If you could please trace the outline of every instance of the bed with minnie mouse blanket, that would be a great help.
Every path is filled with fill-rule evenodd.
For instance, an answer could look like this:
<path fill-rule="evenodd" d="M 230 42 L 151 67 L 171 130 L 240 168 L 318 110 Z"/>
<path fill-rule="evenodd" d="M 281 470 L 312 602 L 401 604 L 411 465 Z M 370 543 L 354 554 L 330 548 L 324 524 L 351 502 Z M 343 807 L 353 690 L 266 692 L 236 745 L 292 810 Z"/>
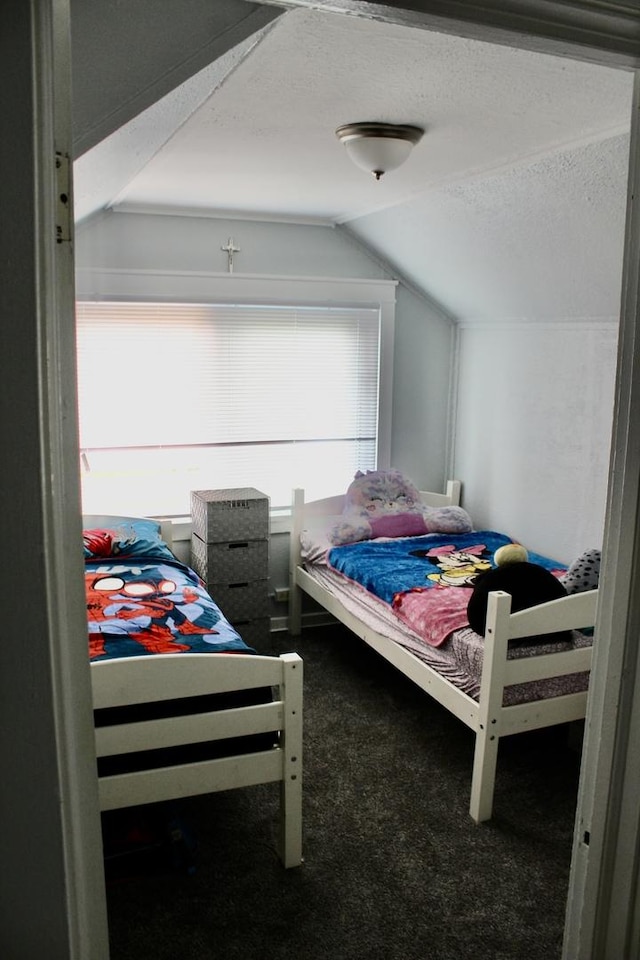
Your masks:
<path fill-rule="evenodd" d="M 195 571 L 177 560 L 171 550 L 171 525 L 144 518 L 86 516 L 82 519 L 89 653 L 91 668 L 101 810 L 109 810 L 263 783 L 281 782 L 278 851 L 285 867 L 301 864 L 302 661 L 295 652 L 277 657 L 263 656 L 247 645 L 216 603 Z"/>
<path fill-rule="evenodd" d="M 568 567 L 552 559 L 529 551 L 502 566 L 495 559 L 517 548 L 510 536 L 494 530 L 474 530 L 470 516 L 459 506 L 460 484 L 451 480 L 445 494 L 421 492 L 396 470 L 358 475 L 345 495 L 305 504 L 303 490 L 295 491 L 291 540 L 290 629 L 294 635 L 301 631 L 302 593 L 306 593 L 476 732 L 469 814 L 478 823 L 492 816 L 499 739 L 503 736 L 578 719 L 585 715 L 597 595 L 597 550 Z"/>

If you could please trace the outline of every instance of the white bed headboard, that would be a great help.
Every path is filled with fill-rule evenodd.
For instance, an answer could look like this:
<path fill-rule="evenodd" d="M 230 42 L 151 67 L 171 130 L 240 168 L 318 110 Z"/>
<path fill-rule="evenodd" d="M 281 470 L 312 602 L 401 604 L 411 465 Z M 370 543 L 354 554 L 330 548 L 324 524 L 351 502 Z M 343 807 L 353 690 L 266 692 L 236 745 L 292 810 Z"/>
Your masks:
<path fill-rule="evenodd" d="M 304 490 L 296 488 L 293 492 L 293 502 L 292 511 L 294 515 L 301 511 L 305 522 L 311 521 L 315 518 L 337 517 L 341 515 L 345 500 L 345 494 L 313 501 L 304 501 Z M 438 493 L 431 491 L 420 491 L 421 497 L 426 504 L 433 507 L 450 506 L 456 506 L 460 505 L 461 487 L 461 480 L 448 480 L 444 493 Z"/>
<path fill-rule="evenodd" d="M 171 520 L 164 520 L 152 518 L 129 517 L 109 515 L 95 515 L 83 514 L 82 519 L 82 523 L 83 529 L 94 529 L 107 528 L 138 519 L 152 519 L 160 525 L 161 537 L 171 549 L 173 542 L 173 525 Z"/>
<path fill-rule="evenodd" d="M 433 507 L 450 506 L 459 506 L 461 493 L 461 481 L 457 480 L 447 480 L 445 492 L 441 494 L 430 491 L 420 491 L 423 501 L 428 505 Z"/>

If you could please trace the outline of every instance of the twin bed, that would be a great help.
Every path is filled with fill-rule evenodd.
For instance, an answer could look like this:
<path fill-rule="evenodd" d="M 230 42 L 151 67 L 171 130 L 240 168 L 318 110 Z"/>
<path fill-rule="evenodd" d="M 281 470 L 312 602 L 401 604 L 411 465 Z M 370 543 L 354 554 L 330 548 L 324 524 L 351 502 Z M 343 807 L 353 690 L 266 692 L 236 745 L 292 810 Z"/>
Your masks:
<path fill-rule="evenodd" d="M 109 810 L 269 782 L 280 782 L 280 857 L 287 868 L 302 863 L 302 660 L 296 653 L 265 657 L 248 648 L 190 568 L 177 561 L 171 550 L 171 525 L 140 518 L 85 516 L 83 522 L 88 622 L 101 810 Z M 488 564 L 487 555 L 508 539 L 491 531 L 373 537 L 365 542 L 332 546 L 326 533 L 343 514 L 345 496 L 305 503 L 303 490 L 295 490 L 290 541 L 289 631 L 295 636 L 301 633 L 303 594 L 309 596 L 474 731 L 475 743 L 469 813 L 477 823 L 491 818 L 499 741 L 504 736 L 585 717 L 597 589 L 584 589 L 512 614 L 510 594 L 500 591 L 489 593 L 484 637 L 470 629 L 458 598 L 465 592 L 445 584 L 455 574 L 451 558 Z M 450 480 L 444 494 L 420 492 L 423 503 L 436 510 L 459 505 L 460 483 Z M 355 558 L 384 567 L 385 587 L 356 583 Z M 407 555 L 424 565 L 415 586 L 404 574 Z M 559 576 L 552 560 L 531 556 Z"/>
<path fill-rule="evenodd" d="M 98 766 L 100 807 L 103 811 L 270 782 L 280 782 L 280 832 L 278 852 L 286 868 L 302 863 L 302 660 L 295 652 L 276 657 L 259 655 L 247 646 L 203 587 L 196 574 L 172 555 L 171 525 L 140 518 L 85 516 L 83 521 L 87 609 Z"/>
<path fill-rule="evenodd" d="M 308 595 L 475 732 L 475 751 L 471 784 L 470 815 L 478 823 L 491 818 L 500 737 L 580 719 L 585 717 L 592 642 L 590 627 L 595 623 L 597 589 L 583 590 L 511 614 L 511 597 L 501 590 L 489 594 L 484 638 L 479 636 L 465 622 L 468 591 L 445 586 L 452 557 L 462 555 L 465 562 L 486 558 L 493 548 L 510 540 L 491 531 L 408 537 L 373 539 L 335 547 L 326 535 L 344 513 L 345 496 L 305 503 L 304 491 L 296 490 L 293 497 L 290 548 L 290 591 L 289 630 L 295 636 L 301 632 L 303 593 Z M 449 481 L 445 495 L 421 491 L 422 502 L 436 510 L 459 505 L 460 483 Z M 378 587 L 372 574 L 365 587 L 355 581 L 360 574 L 353 553 L 366 562 L 382 570 L 384 585 Z M 413 587 L 403 570 L 408 553 L 423 566 Z M 562 572 L 553 561 L 533 554 L 529 559 L 545 566 L 558 577 Z M 465 597 L 463 606 L 450 597 Z"/>

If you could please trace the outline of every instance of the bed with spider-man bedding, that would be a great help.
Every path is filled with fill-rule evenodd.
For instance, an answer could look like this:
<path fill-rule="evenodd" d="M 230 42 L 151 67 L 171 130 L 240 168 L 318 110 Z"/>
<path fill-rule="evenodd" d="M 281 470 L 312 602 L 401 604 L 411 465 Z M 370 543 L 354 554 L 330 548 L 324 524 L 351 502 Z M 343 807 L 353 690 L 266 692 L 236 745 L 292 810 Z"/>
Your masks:
<path fill-rule="evenodd" d="M 495 558 L 501 548 L 513 548 L 513 538 L 495 530 L 474 530 L 470 519 L 459 506 L 460 483 L 449 481 L 446 494 L 414 491 L 412 496 L 386 500 L 386 513 L 378 523 L 377 505 L 368 518 L 345 521 L 349 494 L 306 503 L 303 490 L 294 491 L 291 548 L 290 632 L 296 636 L 302 626 L 302 596 L 306 594 L 388 660 L 476 733 L 469 814 L 478 823 L 492 816 L 499 740 L 503 736 L 584 718 L 585 714 L 598 589 L 583 586 L 570 594 L 564 583 L 572 572 L 554 560 L 529 551 L 527 561 L 498 569 Z M 540 577 L 548 593 L 520 605 L 516 583 L 508 594 L 506 584 L 516 574 Z M 466 524 L 459 533 L 433 529 L 436 520 L 458 521 L 462 514 Z M 472 596 L 482 599 L 481 575 L 487 584 L 480 627 L 476 609 L 470 603 Z M 472 609 L 475 628 L 469 625 Z"/>
<path fill-rule="evenodd" d="M 171 525 L 144 518 L 85 516 L 82 521 L 89 652 L 91 669 L 101 810 L 108 810 L 262 783 L 281 782 L 278 852 L 285 866 L 292 867 L 301 863 L 302 661 L 295 652 L 276 657 L 258 655 L 232 626 L 193 570 L 176 559 L 171 550 Z"/>

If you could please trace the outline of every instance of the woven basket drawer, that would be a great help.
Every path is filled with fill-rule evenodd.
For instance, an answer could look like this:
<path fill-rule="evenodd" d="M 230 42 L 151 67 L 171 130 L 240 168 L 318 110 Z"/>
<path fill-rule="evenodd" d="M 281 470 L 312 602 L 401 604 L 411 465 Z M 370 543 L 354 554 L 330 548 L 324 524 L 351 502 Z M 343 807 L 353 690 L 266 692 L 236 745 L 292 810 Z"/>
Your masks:
<path fill-rule="evenodd" d="M 245 539 L 257 540 L 269 538 L 269 501 L 267 496 L 254 488 L 234 488 L 232 489 L 191 491 L 191 506 L 192 532 L 205 542 L 214 542 L 237 541 Z"/>
<path fill-rule="evenodd" d="M 226 582 L 235 582 L 243 580 L 257 580 L 268 576 L 269 540 L 247 540 L 223 542 L 204 542 L 196 535 L 192 533 L 191 546 L 191 566 L 205 581 Z"/>
<path fill-rule="evenodd" d="M 257 619 L 238 620 L 232 624 L 247 645 L 255 649 L 258 654 L 266 655 L 270 655 L 271 644 L 270 631 L 270 617 L 262 617 Z"/>
<path fill-rule="evenodd" d="M 242 620 L 257 619 L 269 616 L 268 579 L 261 580 L 233 582 L 234 583 L 207 582 L 207 589 L 210 594 L 225 616 L 231 623 Z"/>

